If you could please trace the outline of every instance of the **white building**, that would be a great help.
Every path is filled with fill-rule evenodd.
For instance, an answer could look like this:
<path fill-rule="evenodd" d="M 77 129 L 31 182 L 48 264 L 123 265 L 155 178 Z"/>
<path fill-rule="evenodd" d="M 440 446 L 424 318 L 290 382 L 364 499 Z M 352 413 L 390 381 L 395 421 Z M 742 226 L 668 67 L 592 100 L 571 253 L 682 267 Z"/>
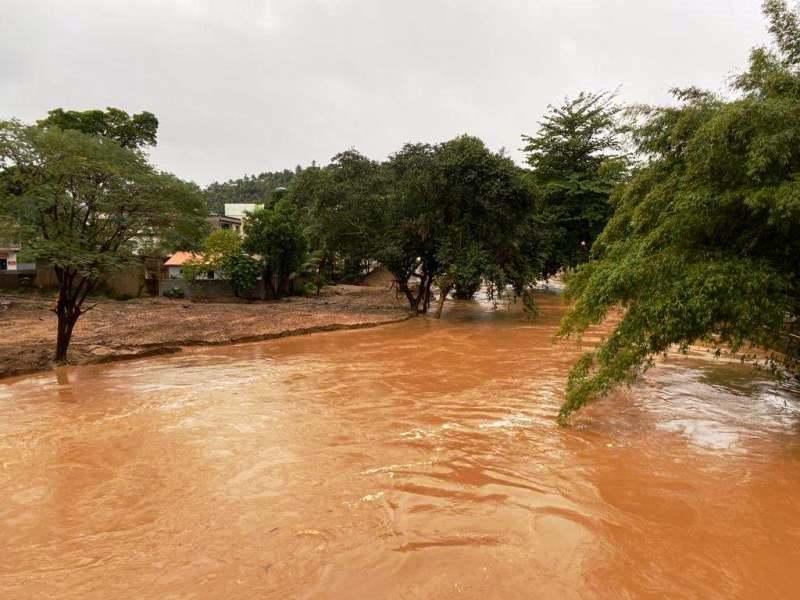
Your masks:
<path fill-rule="evenodd" d="M 18 254 L 20 250 L 19 245 L 0 242 L 0 271 L 22 271 L 35 270 L 35 264 L 31 263 L 22 263 L 18 262 Z"/>
<path fill-rule="evenodd" d="M 244 218 L 246 212 L 252 212 L 263 207 L 263 204 L 247 203 L 229 203 L 224 205 L 224 216 L 240 219 Z"/>

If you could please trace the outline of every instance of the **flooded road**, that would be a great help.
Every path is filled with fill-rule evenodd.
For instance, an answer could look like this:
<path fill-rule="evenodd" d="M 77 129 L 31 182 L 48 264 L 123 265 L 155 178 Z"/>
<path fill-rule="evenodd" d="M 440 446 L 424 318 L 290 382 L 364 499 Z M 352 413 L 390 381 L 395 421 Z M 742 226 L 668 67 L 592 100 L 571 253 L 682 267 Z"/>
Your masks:
<path fill-rule="evenodd" d="M 557 296 L 542 295 L 542 316 L 531 322 L 512 312 L 492 312 L 487 305 L 460 304 L 440 322 L 422 319 L 371 330 L 332 333 L 235 347 L 203 349 L 165 358 L 70 369 L 0 383 L 0 598 L 160 599 L 179 598 L 797 598 L 800 591 L 800 397 L 751 370 L 698 357 L 672 359 L 650 371 L 642 383 L 582 412 L 569 430 L 555 424 L 567 371 L 581 350 L 572 342 L 554 345 L 553 336 L 563 309 Z"/>

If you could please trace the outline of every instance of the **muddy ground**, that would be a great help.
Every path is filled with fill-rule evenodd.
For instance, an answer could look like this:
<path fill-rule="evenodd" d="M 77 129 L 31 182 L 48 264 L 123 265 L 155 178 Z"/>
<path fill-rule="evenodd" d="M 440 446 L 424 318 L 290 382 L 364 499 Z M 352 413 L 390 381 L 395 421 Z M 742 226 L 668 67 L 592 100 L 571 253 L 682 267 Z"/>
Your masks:
<path fill-rule="evenodd" d="M 320 297 L 294 298 L 282 301 L 241 303 L 203 303 L 162 298 L 150 298 L 121 301 L 94 299 L 89 303 L 97 306 L 80 318 L 75 330 L 69 356 L 71 364 L 84 364 L 180 351 L 181 346 L 211 345 L 251 341 L 337 329 L 369 326 L 400 320 L 408 316 L 407 306 L 385 287 L 333 286 L 325 289 Z M 51 368 L 55 342 L 56 318 L 51 310 L 56 296 L 0 294 L 0 378 Z"/>

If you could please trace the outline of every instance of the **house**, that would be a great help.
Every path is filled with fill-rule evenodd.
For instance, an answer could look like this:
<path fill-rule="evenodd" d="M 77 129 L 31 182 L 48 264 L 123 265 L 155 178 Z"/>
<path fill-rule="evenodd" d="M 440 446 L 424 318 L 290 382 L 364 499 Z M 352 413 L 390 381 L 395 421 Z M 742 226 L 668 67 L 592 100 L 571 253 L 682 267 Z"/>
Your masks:
<path fill-rule="evenodd" d="M 224 230 L 232 230 L 242 234 L 242 218 L 223 215 L 214 215 L 207 218 L 207 221 L 213 230 L 223 229 Z"/>
<path fill-rule="evenodd" d="M 20 245 L 0 240 L 0 271 L 35 271 L 36 267 L 33 263 L 22 263 L 18 261 L 18 255 L 20 252 Z"/>
<path fill-rule="evenodd" d="M 166 272 L 166 279 L 183 279 L 183 268 L 187 262 L 203 261 L 203 256 L 199 254 L 181 251 L 171 255 L 163 265 Z M 203 273 L 197 275 L 196 279 L 209 280 L 219 279 L 213 270 Z"/>

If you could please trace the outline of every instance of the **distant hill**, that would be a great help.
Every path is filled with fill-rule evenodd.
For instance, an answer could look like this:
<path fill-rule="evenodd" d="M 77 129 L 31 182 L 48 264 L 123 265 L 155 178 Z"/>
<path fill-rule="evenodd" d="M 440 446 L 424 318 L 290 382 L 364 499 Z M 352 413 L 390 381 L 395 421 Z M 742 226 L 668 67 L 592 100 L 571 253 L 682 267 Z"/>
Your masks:
<path fill-rule="evenodd" d="M 288 169 L 275 172 L 266 172 L 256 175 L 247 175 L 238 179 L 233 179 L 223 182 L 215 182 L 210 184 L 205 188 L 204 193 L 209 211 L 213 214 L 224 214 L 224 203 L 253 203 L 270 205 L 274 190 L 281 187 L 288 187 L 296 174 L 301 170 L 299 166 L 293 171 Z"/>

